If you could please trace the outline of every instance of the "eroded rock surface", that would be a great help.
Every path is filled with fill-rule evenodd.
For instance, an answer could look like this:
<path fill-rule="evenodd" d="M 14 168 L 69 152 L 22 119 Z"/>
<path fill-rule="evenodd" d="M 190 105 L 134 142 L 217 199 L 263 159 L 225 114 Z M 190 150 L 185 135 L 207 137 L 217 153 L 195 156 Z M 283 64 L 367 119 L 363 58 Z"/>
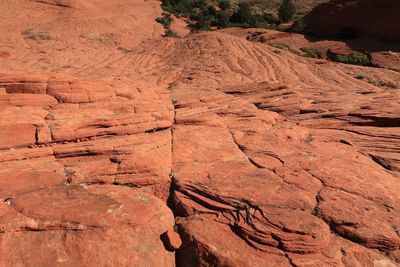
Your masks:
<path fill-rule="evenodd" d="M 361 119 L 357 124 L 351 116 L 355 112 L 331 114 L 340 106 L 324 104 L 325 110 L 313 106 L 319 97 L 292 91 L 283 85 L 259 84 L 259 85 L 227 87 L 215 91 L 197 88 L 178 88 L 173 90 L 176 112 L 176 122 L 173 129 L 173 165 L 174 177 L 173 182 L 176 213 L 185 218 L 178 221 L 182 234 L 189 245 L 181 250 L 180 264 L 249 266 L 260 265 L 255 262 L 260 256 L 268 265 L 321 266 L 355 265 L 372 266 L 375 261 L 388 260 L 377 250 L 384 250 L 396 257 L 400 242 L 398 231 L 399 223 L 399 192 L 397 164 L 390 149 L 365 145 L 364 135 L 369 135 L 371 139 L 384 137 L 373 132 L 384 131 L 389 135 L 396 136 L 398 125 L 382 126 L 368 123 L 378 116 L 353 116 Z M 211 231 L 228 232 L 246 242 L 222 239 Z M 394 105 L 381 120 L 390 122 L 398 107 Z M 382 165 L 372 155 L 378 152 L 388 165 Z M 342 111 L 354 108 L 355 100 L 351 106 L 341 106 Z M 249 247 L 250 251 L 243 252 L 241 247 Z M 240 253 L 253 256 L 240 257 L 236 258 Z M 228 248 L 231 243 L 238 244 L 233 248 Z M 285 101 L 291 101 L 292 105 L 284 105 Z M 392 144 L 398 146 L 396 137 Z M 208 229 L 204 234 L 200 229 Z M 206 246 L 214 248 L 207 251 Z M 375 113 L 364 109 L 366 113 Z M 204 252 L 209 251 L 212 257 Z"/>
<path fill-rule="evenodd" d="M 173 227 L 173 216 L 171 212 L 159 199 L 143 191 L 114 186 L 93 186 L 85 187 L 78 185 L 60 185 L 20 194 L 1 205 L 0 236 L 1 241 L 0 252 L 2 256 L 0 260 L 1 265 L 8 266 L 22 265 L 27 266 L 66 266 L 79 265 L 92 266 L 129 265 L 133 263 L 152 266 L 174 266 L 174 254 L 166 251 L 159 237 L 160 233 Z"/>
<path fill-rule="evenodd" d="M 246 39 L 247 32 L 238 30 L 189 34 L 182 39 L 161 38 L 162 27 L 153 20 L 162 13 L 158 2 L 136 0 L 100 1 L 95 0 L 81 1 L 82 7 L 69 8 L 55 4 L 62 1 L 41 1 L 15 0 L 0 4 L 2 37 L 1 41 L 0 81 L 0 265 L 53 266 L 303 266 L 393 266 L 400 264 L 400 182 L 399 73 L 389 69 L 352 66 L 301 57 L 290 52 Z M 355 77 L 361 74 L 372 79 L 388 81 L 396 85 L 392 88 L 380 87 Z M 179 232 L 170 239 L 174 244 L 163 243 L 162 235 Z"/>
<path fill-rule="evenodd" d="M 171 211 L 161 199 L 167 199 L 169 192 L 171 157 L 171 127 L 173 120 L 173 108 L 168 97 L 155 91 L 142 89 L 132 84 L 84 81 L 52 74 L 28 75 L 10 74 L 0 74 L 2 93 L 1 110 L 0 193 L 1 204 L 0 211 L 0 266 L 22 265 L 27 266 L 70 266 L 75 265 L 98 266 L 124 266 L 133 264 L 153 266 L 175 266 L 174 253 L 167 251 L 160 237 L 164 232 L 173 230 L 174 219 Z"/>
<path fill-rule="evenodd" d="M 171 154 L 171 135 L 170 128 L 173 122 L 173 108 L 167 95 L 150 90 L 145 90 L 132 84 L 106 82 L 80 81 L 72 78 L 62 77 L 52 74 L 37 76 L 33 75 L 3 74 L 0 79 L 0 86 L 5 88 L 0 98 L 4 99 L 1 112 L 3 160 L 7 167 L 2 170 L 13 171 L 12 161 L 20 158 L 15 169 L 39 170 L 35 163 L 41 164 L 40 160 L 45 157 L 49 163 L 41 168 L 49 169 L 49 164 L 55 165 L 53 170 L 64 174 L 70 184 L 88 183 L 128 184 L 134 186 L 147 185 L 165 197 L 168 190 Z"/>

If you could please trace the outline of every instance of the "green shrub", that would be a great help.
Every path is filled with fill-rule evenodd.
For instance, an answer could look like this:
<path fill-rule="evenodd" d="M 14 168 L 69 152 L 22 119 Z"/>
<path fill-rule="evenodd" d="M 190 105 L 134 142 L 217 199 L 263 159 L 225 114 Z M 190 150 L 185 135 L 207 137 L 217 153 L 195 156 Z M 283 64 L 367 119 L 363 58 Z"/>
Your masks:
<path fill-rule="evenodd" d="M 279 25 L 281 22 L 281 20 L 277 17 L 274 15 L 270 13 L 265 13 L 262 15 L 262 19 L 270 24 Z"/>
<path fill-rule="evenodd" d="M 231 2 L 228 0 L 220 0 L 218 4 L 219 8 L 224 11 L 229 10 L 231 7 Z"/>
<path fill-rule="evenodd" d="M 303 55 L 305 57 L 314 58 L 318 58 L 316 59 L 322 58 L 321 54 L 320 53 L 317 49 L 313 48 L 301 48 L 300 50 L 304 52 Z"/>
<path fill-rule="evenodd" d="M 234 23 L 239 23 L 243 24 L 245 23 L 249 23 L 252 17 L 250 6 L 250 4 L 246 3 L 240 3 L 239 6 L 238 10 L 231 16 L 230 21 Z"/>
<path fill-rule="evenodd" d="M 215 7 L 210 5 L 211 6 L 207 6 L 207 10 L 206 14 L 211 18 L 217 17 L 216 16 L 218 13 Z"/>
<path fill-rule="evenodd" d="M 331 53 L 328 49 L 328 58 L 333 61 L 348 64 L 359 65 L 364 66 L 371 65 L 371 60 L 369 56 L 365 54 L 357 52 L 353 52 L 347 55 L 335 54 Z"/>
<path fill-rule="evenodd" d="M 203 9 L 208 6 L 207 2 L 204 0 L 162 0 L 162 7 L 164 10 L 177 15 L 189 17 L 190 15 L 194 14 L 196 9 Z"/>
<path fill-rule="evenodd" d="M 222 11 L 217 14 L 217 26 L 220 28 L 225 28 L 229 26 L 230 24 L 230 20 L 229 22 L 230 16 L 230 14 L 229 13 L 225 11 Z"/>
<path fill-rule="evenodd" d="M 267 39 L 263 36 L 261 36 L 258 41 L 262 43 L 266 43 L 267 41 Z"/>
<path fill-rule="evenodd" d="M 363 75 L 356 75 L 354 78 L 361 80 L 365 78 L 365 76 Z"/>
<path fill-rule="evenodd" d="M 368 84 L 369 83 L 377 87 L 383 87 L 384 85 L 385 84 L 381 81 L 375 80 L 368 80 Z"/>
<path fill-rule="evenodd" d="M 209 30 L 213 27 L 224 28 L 232 26 L 246 28 L 250 27 L 269 28 L 275 24 L 279 24 L 280 20 L 272 14 L 268 13 L 252 14 L 252 7 L 256 3 L 240 3 L 236 12 L 232 13 L 232 6 L 230 0 L 221 0 L 217 2 L 220 10 L 216 9 L 212 1 L 202 0 L 162 0 L 162 7 L 166 14 L 172 13 L 176 16 L 183 16 L 189 18 L 189 27 L 193 30 Z M 156 20 L 160 23 L 163 24 L 165 29 L 169 28 L 170 21 L 168 17 L 165 16 Z"/>
<path fill-rule="evenodd" d="M 368 83 L 377 87 L 386 87 L 392 89 L 396 89 L 397 87 L 396 85 L 390 82 L 387 82 L 378 80 L 374 80 L 368 79 Z"/>
<path fill-rule="evenodd" d="M 161 17 L 157 18 L 156 21 L 157 22 L 163 25 L 165 29 L 168 29 L 170 26 L 172 22 L 172 18 L 170 14 L 165 13 L 164 12 L 163 17 Z"/>
<path fill-rule="evenodd" d="M 163 17 L 157 18 L 156 21 L 161 24 L 162 24 L 165 30 L 163 37 L 170 37 L 179 38 L 178 34 L 177 34 L 171 30 L 170 25 L 171 27 L 172 19 L 171 14 L 167 13 L 163 13 Z"/>
<path fill-rule="evenodd" d="M 189 23 L 189 27 L 194 30 L 210 30 L 212 22 L 214 22 L 212 19 L 212 17 L 209 12 L 208 8 L 203 10 L 200 13 L 191 15 L 189 18 L 192 21 Z"/>
<path fill-rule="evenodd" d="M 269 43 L 269 45 L 275 48 L 286 50 L 289 48 L 285 45 L 280 43 Z"/>
<path fill-rule="evenodd" d="M 165 34 L 164 33 L 163 37 L 168 37 L 179 38 L 179 35 L 170 29 L 166 29 Z"/>
<path fill-rule="evenodd" d="M 287 22 L 293 19 L 294 15 L 296 10 L 295 9 L 294 1 L 292 0 L 283 0 L 281 5 L 279 9 L 279 18 L 280 18 L 282 22 Z"/>

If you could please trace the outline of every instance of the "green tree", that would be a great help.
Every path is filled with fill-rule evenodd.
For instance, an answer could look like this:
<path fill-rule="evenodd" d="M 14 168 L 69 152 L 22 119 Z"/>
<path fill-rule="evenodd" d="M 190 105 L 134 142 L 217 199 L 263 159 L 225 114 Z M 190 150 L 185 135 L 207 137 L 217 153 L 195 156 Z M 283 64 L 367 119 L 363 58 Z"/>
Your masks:
<path fill-rule="evenodd" d="M 224 11 L 230 9 L 231 7 L 231 5 L 230 0 L 220 0 L 218 4 L 219 8 Z"/>
<path fill-rule="evenodd" d="M 225 11 L 222 11 L 217 14 L 217 26 L 220 28 L 225 28 L 229 26 L 230 13 L 229 15 L 229 13 Z"/>
<path fill-rule="evenodd" d="M 238 11 L 231 16 L 230 20 L 234 23 L 248 23 L 252 16 L 251 11 L 250 5 L 247 3 L 240 3 L 239 6 Z"/>
<path fill-rule="evenodd" d="M 296 9 L 293 0 L 283 0 L 283 1 L 279 9 L 279 18 L 280 18 L 282 22 L 286 22 L 290 21 L 293 17 L 295 13 Z"/>

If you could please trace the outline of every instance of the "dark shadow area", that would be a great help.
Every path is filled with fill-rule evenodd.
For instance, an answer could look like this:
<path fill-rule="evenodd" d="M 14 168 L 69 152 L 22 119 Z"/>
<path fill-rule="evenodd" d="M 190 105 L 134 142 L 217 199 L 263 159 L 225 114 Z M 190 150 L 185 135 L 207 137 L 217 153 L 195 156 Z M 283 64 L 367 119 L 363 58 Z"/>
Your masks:
<path fill-rule="evenodd" d="M 169 242 L 167 234 L 166 232 L 160 235 L 160 239 L 162 242 L 166 250 L 167 250 L 171 252 L 175 251 L 174 250 L 171 246 L 170 241 Z"/>
<path fill-rule="evenodd" d="M 327 37 L 325 38 L 316 36 L 306 35 L 305 36 L 306 39 L 311 42 L 318 42 L 327 40 L 332 41 L 344 42 L 347 46 L 353 50 L 358 51 L 365 51 L 370 53 L 377 52 L 383 52 L 390 51 L 400 53 L 400 41 L 394 40 L 385 41 L 376 39 L 369 37 L 360 35 L 357 39 L 342 39 L 331 37 Z M 400 26 L 400 21 L 399 24 Z"/>
<path fill-rule="evenodd" d="M 358 126 L 364 126 L 381 127 L 385 127 L 383 128 L 390 127 L 400 127 L 400 118 L 382 117 L 367 116 L 356 114 L 352 114 L 350 115 L 356 117 L 360 118 L 365 119 L 368 121 L 360 122 L 350 122 L 350 124 Z"/>
<path fill-rule="evenodd" d="M 357 51 L 378 52 L 392 51 L 393 52 L 400 52 L 400 1 L 396 0 L 365 0 L 361 1 L 343 0 L 331 0 L 330 2 L 322 4 L 316 7 L 300 21 L 295 22 L 288 31 L 300 33 L 304 34 L 307 40 L 311 42 L 316 42 L 324 40 L 328 40 L 345 42 L 350 48 Z"/>

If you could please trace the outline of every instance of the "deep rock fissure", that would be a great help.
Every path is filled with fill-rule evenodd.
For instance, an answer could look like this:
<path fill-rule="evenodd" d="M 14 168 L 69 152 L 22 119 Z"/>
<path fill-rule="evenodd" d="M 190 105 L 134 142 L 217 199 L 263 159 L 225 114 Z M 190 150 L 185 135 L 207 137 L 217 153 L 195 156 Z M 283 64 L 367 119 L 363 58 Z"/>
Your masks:
<path fill-rule="evenodd" d="M 386 163 L 378 157 L 374 155 L 369 153 L 368 156 L 377 164 L 386 170 L 391 171 L 393 171 L 397 168 L 392 167 L 391 165 Z"/>

